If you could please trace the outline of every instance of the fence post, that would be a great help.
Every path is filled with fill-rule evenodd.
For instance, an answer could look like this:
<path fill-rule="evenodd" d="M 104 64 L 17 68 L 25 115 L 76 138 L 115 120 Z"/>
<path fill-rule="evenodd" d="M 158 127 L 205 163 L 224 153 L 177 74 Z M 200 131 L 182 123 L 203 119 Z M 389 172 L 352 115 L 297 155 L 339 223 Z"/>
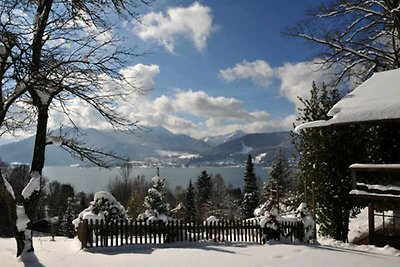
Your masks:
<path fill-rule="evenodd" d="M 114 223 L 111 219 L 110 224 L 110 238 L 111 236 L 110 243 L 112 247 L 114 244 Z"/>
<path fill-rule="evenodd" d="M 99 242 L 99 223 L 97 218 L 95 221 L 95 243 L 97 248 L 99 245 L 98 240 Z"/>
<path fill-rule="evenodd" d="M 157 226 L 158 240 L 159 244 L 163 243 L 162 242 L 162 238 L 163 236 L 162 231 L 163 225 L 164 227 L 166 223 L 163 221 L 159 221 Z M 155 239 L 154 237 L 155 243 L 157 243 L 156 240 L 157 235 L 155 235 Z"/>
<path fill-rule="evenodd" d="M 183 222 L 181 219 L 179 222 L 180 236 L 179 241 L 183 241 Z"/>
<path fill-rule="evenodd" d="M 86 220 L 82 220 L 84 221 L 80 221 L 78 227 L 77 232 L 78 238 L 81 243 L 81 249 L 86 248 L 87 248 L 88 230 L 88 221 Z"/>
<path fill-rule="evenodd" d="M 129 226 L 129 221 L 127 220 L 125 220 L 125 244 L 129 244 L 129 230 L 128 232 Z"/>

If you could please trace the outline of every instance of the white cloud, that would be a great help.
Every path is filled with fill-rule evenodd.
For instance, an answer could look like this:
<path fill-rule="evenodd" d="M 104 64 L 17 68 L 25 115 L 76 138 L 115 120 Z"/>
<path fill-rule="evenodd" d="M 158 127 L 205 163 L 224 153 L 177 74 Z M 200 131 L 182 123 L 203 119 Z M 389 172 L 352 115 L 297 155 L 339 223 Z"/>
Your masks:
<path fill-rule="evenodd" d="M 295 64 L 287 63 L 280 67 L 276 69 L 277 75 L 281 82 L 280 90 L 280 94 L 285 97 L 297 107 L 303 106 L 297 97 L 301 97 L 306 100 L 309 96 L 312 84 L 313 81 L 317 83 L 318 85 L 324 82 L 328 82 L 334 74 L 334 70 L 324 70 L 316 63 L 317 59 L 316 60 L 297 63 Z"/>
<path fill-rule="evenodd" d="M 240 118 L 242 119 L 246 117 L 246 112 L 242 104 L 239 100 L 232 98 L 228 98 L 220 96 L 216 97 L 209 96 L 206 92 L 202 91 L 195 91 L 190 90 L 186 91 L 181 91 L 176 94 L 175 104 L 177 109 L 182 112 L 190 110 L 190 113 L 197 116 L 220 118 L 231 119 L 235 119 Z"/>
<path fill-rule="evenodd" d="M 232 68 L 221 69 L 219 72 L 219 76 L 225 81 L 230 82 L 241 79 L 248 79 L 256 84 L 267 88 L 273 80 L 280 81 L 281 84 L 279 90 L 280 95 L 286 98 L 295 105 L 296 109 L 303 104 L 298 100 L 298 95 L 304 99 L 308 99 L 313 80 L 318 84 L 325 82 L 327 83 L 334 77 L 336 69 L 332 68 L 328 70 L 322 69 L 318 59 L 313 59 L 315 60 L 296 63 L 287 63 L 280 67 L 272 68 L 265 60 L 256 60 L 252 62 L 249 62 L 245 60 L 237 64 Z"/>
<path fill-rule="evenodd" d="M 160 45 L 165 47 L 169 52 L 173 52 L 178 38 L 183 37 L 191 40 L 194 44 L 197 50 L 201 51 L 206 47 L 206 43 L 214 28 L 212 24 L 213 20 L 210 8 L 195 1 L 190 7 L 181 7 L 169 8 L 165 15 L 161 12 L 151 12 L 143 16 L 140 23 L 135 23 L 134 31 L 143 41 L 151 40 L 155 41 Z"/>
<path fill-rule="evenodd" d="M 154 88 L 155 86 L 154 80 L 155 76 L 159 74 L 160 70 L 159 66 L 153 64 L 151 65 L 137 64 L 120 70 L 121 75 L 126 79 L 126 81 L 140 89 L 145 90 L 149 90 Z"/>
<path fill-rule="evenodd" d="M 137 111 L 136 115 L 143 124 L 151 126 L 161 125 L 175 133 L 187 134 L 196 137 L 200 137 L 208 135 L 217 135 L 229 133 L 239 129 L 250 133 L 261 132 L 269 132 L 290 129 L 292 122 L 285 119 L 273 119 L 266 111 L 250 111 L 246 110 L 242 102 L 234 98 L 229 98 L 220 96 L 216 97 L 208 95 L 205 91 L 194 91 L 190 89 L 177 91 L 174 96 L 161 96 L 153 100 L 141 101 L 137 107 Z"/>
<path fill-rule="evenodd" d="M 111 127 L 100 114 L 89 105 L 76 97 L 65 102 L 69 112 L 69 116 L 78 127 L 87 128 L 91 128 L 106 129 Z M 116 93 L 114 94 L 123 93 L 121 94 L 127 93 L 129 95 L 121 98 L 116 97 L 113 107 L 118 110 L 121 114 L 131 118 L 134 121 L 138 120 L 133 112 L 137 104 L 145 98 L 139 95 L 131 94 L 130 95 L 123 82 L 111 78 L 107 76 L 100 77 L 104 82 L 103 89 L 105 94 Z M 132 66 L 127 67 L 120 70 L 120 74 L 124 77 L 125 81 L 143 91 L 152 89 L 155 85 L 154 79 L 160 71 L 159 65 L 151 65 L 137 64 Z M 49 123 L 50 127 L 57 127 L 60 125 L 70 125 L 69 118 L 64 114 L 62 109 L 57 102 L 55 102 L 51 114 Z M 120 92 L 119 90 L 126 90 Z"/>
<path fill-rule="evenodd" d="M 236 80 L 245 79 L 249 79 L 256 84 L 265 87 L 269 85 L 272 80 L 274 76 L 274 71 L 272 67 L 268 63 L 263 60 L 256 60 L 252 62 L 249 62 L 245 60 L 240 63 L 236 64 L 233 68 L 222 69 L 219 71 L 219 75 L 224 81 L 231 82 Z"/>

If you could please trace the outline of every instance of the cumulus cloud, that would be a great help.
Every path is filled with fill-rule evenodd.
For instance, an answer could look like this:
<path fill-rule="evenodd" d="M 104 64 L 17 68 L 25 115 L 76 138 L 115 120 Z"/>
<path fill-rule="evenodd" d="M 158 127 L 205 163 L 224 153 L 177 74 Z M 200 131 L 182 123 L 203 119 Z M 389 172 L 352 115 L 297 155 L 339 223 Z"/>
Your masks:
<path fill-rule="evenodd" d="M 207 117 L 222 118 L 229 119 L 240 118 L 242 119 L 246 117 L 246 112 L 241 102 L 234 98 L 228 98 L 220 96 L 218 97 L 213 97 L 209 95 L 203 91 L 196 91 L 188 90 L 186 91 L 181 91 L 176 94 L 175 103 L 176 108 L 180 111 L 185 111 L 189 110 L 193 115 Z"/>
<path fill-rule="evenodd" d="M 206 46 L 207 39 L 208 39 L 213 31 L 213 20 L 210 8 L 197 2 L 188 7 L 179 7 L 169 8 L 165 14 L 161 12 L 151 12 L 143 16 L 140 23 L 135 23 L 134 31 L 142 40 L 149 41 L 156 41 L 160 45 L 165 47 L 169 52 L 173 53 L 178 38 L 185 38 L 191 40 L 194 44 L 198 51 L 202 51 Z"/>
<path fill-rule="evenodd" d="M 159 66 L 157 65 L 151 64 L 153 65 L 136 64 L 136 65 L 131 66 L 121 69 L 120 74 L 125 78 L 128 83 L 137 87 L 143 90 L 149 90 L 154 88 L 155 87 L 154 78 L 159 74 L 160 70 Z"/>
<path fill-rule="evenodd" d="M 296 63 L 287 63 L 279 67 L 273 68 L 265 61 L 261 59 L 249 62 L 245 60 L 237 64 L 233 68 L 220 69 L 219 74 L 220 78 L 227 82 L 231 82 L 242 79 L 247 79 L 258 85 L 262 86 L 266 88 L 270 85 L 272 81 L 280 81 L 279 94 L 287 99 L 294 104 L 296 109 L 303 104 L 297 99 L 300 97 L 304 99 L 308 98 L 311 87 L 313 81 L 320 85 L 323 82 L 329 82 L 335 74 L 336 70 L 332 68 L 328 70 L 322 69 L 320 63 L 320 59 Z"/>
<path fill-rule="evenodd" d="M 290 129 L 292 121 L 273 119 L 270 114 L 264 111 L 250 111 L 246 110 L 242 102 L 234 98 L 229 98 L 220 96 L 216 97 L 210 95 L 203 91 L 194 91 L 191 89 L 176 91 L 174 96 L 161 96 L 153 100 L 141 101 L 137 109 L 137 115 L 139 119 L 143 124 L 151 126 L 161 125 L 175 133 L 187 134 L 196 137 L 200 137 L 208 135 L 217 135 L 230 133 L 238 129 L 251 133 L 277 131 Z"/>
<path fill-rule="evenodd" d="M 78 126 L 84 128 L 91 128 L 106 129 L 111 127 L 98 112 L 85 102 L 77 98 L 67 100 L 65 108 L 68 109 L 69 118 L 64 114 L 63 110 L 56 101 L 51 112 L 50 124 L 49 122 L 50 127 L 58 127 L 58 125 L 70 125 L 70 118 Z M 103 89 L 106 95 L 112 92 L 125 94 L 126 92 L 118 91 L 124 88 L 124 83 L 127 82 L 143 91 L 152 89 L 155 85 L 154 78 L 159 74 L 160 70 L 159 65 L 151 65 L 137 64 L 135 65 L 129 66 L 120 70 L 120 74 L 124 77 L 125 81 L 116 80 L 106 76 L 100 78 L 104 81 Z M 114 107 L 120 112 L 135 121 L 138 120 L 132 112 L 135 108 L 135 105 L 141 97 L 140 95 L 129 95 L 129 97 L 116 98 L 115 100 Z"/>
<path fill-rule="evenodd" d="M 231 68 L 222 69 L 219 71 L 219 75 L 224 81 L 231 82 L 236 80 L 245 79 L 249 79 L 256 84 L 265 87 L 269 85 L 272 80 L 274 76 L 274 71 L 272 67 L 268 63 L 263 60 L 257 60 L 250 62 L 245 60 L 240 63 L 236 64 L 235 66 Z"/>
<path fill-rule="evenodd" d="M 297 107 L 302 105 L 298 98 L 299 97 L 306 99 L 309 97 L 311 86 L 313 81 L 319 84 L 329 81 L 333 76 L 335 74 L 334 70 L 322 70 L 318 64 L 316 64 L 317 58 L 316 60 L 297 63 L 293 64 L 291 63 L 287 63 L 280 67 L 276 69 L 277 76 L 281 82 L 280 90 L 280 94 L 285 97 Z"/>

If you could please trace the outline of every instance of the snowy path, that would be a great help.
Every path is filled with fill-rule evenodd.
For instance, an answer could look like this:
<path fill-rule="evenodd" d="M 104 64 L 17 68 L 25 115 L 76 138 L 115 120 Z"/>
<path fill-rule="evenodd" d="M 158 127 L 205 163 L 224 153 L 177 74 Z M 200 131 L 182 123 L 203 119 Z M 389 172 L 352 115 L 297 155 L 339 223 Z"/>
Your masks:
<path fill-rule="evenodd" d="M 211 243 L 178 243 L 166 245 L 133 246 L 93 249 L 85 251 L 79 250 L 79 244 L 77 240 L 70 240 L 59 237 L 56 242 L 50 242 L 48 237 L 35 238 L 36 257 L 28 261 L 26 265 L 20 260 L 15 258 L 15 244 L 13 239 L 0 239 L 0 267 L 11 267 L 19 266 L 39 267 L 44 266 L 55 267 L 92 266 L 101 267 L 136 266 L 145 267 L 149 266 L 198 267 L 227 266 L 231 267 L 272 266 L 298 266 L 317 267 L 322 266 L 326 267 L 335 266 L 378 266 L 382 267 L 391 266 L 400 266 L 400 252 L 391 248 L 385 248 L 381 249 L 369 246 L 356 247 L 351 245 L 324 240 L 325 245 L 315 246 L 275 244 L 270 245 L 232 244 L 218 245 Z"/>

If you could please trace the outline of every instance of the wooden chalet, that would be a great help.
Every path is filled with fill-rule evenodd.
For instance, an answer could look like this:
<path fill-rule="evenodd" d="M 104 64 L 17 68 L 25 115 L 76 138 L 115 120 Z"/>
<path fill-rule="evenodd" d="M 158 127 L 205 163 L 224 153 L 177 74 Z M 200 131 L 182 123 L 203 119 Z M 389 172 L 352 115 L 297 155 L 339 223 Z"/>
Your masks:
<path fill-rule="evenodd" d="M 368 205 L 368 215 L 369 235 L 365 241 L 378 246 L 390 245 L 400 249 L 400 164 L 352 164 L 349 168 L 351 172 L 353 180 L 353 189 L 350 193 L 355 199 L 361 203 Z M 376 73 L 362 84 L 335 104 L 328 113 L 331 119 L 304 123 L 296 127 L 295 132 L 298 133 L 308 128 L 357 124 L 379 125 L 380 124 L 400 124 L 400 69 L 393 70 Z"/>
<path fill-rule="evenodd" d="M 353 189 L 350 193 L 357 202 L 368 205 L 368 224 L 369 232 L 368 237 L 364 238 L 365 243 L 381 246 L 390 245 L 400 249 L 400 164 L 353 164 L 349 167 L 353 181 Z"/>

